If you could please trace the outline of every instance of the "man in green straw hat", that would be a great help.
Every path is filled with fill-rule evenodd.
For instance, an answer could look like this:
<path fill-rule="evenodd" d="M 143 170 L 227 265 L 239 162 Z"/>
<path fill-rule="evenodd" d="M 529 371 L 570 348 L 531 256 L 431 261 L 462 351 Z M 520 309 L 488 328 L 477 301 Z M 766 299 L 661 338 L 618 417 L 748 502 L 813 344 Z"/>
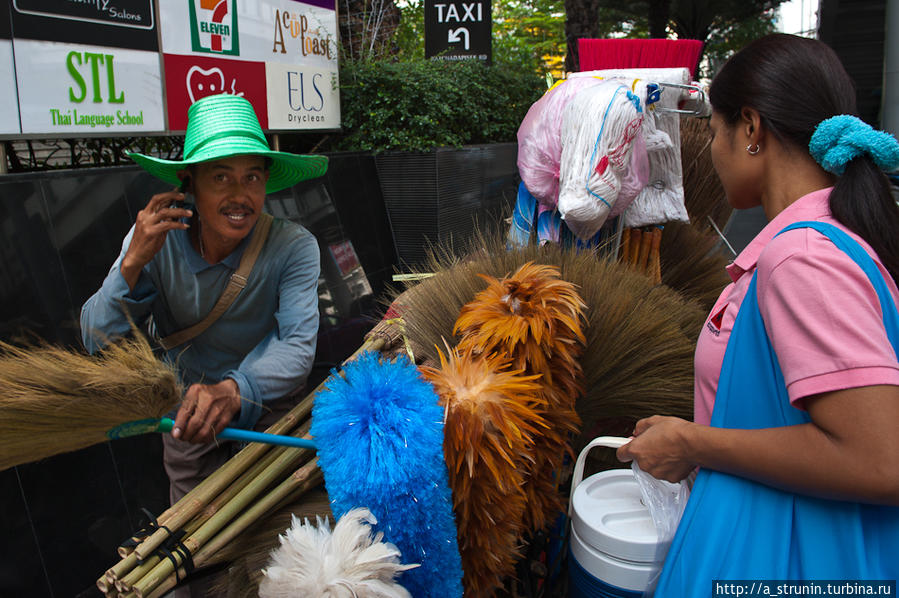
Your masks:
<path fill-rule="evenodd" d="M 297 224 L 263 215 L 265 195 L 325 173 L 328 158 L 271 151 L 249 101 L 233 95 L 214 95 L 194 103 L 189 110 L 183 161 L 170 161 L 134 153 L 129 156 L 153 175 L 181 188 L 152 196 L 125 239 L 121 253 L 98 291 L 83 305 L 81 319 L 83 342 L 94 353 L 105 340 L 130 334 L 129 318 L 141 326 L 150 318 L 169 359 L 178 366 L 186 391 L 176 416 L 172 436 L 164 435 L 164 459 L 173 503 L 226 461 L 235 449 L 215 443 L 215 435 L 227 426 L 263 429 L 292 407 L 312 366 L 318 325 L 319 248 L 313 235 Z"/>

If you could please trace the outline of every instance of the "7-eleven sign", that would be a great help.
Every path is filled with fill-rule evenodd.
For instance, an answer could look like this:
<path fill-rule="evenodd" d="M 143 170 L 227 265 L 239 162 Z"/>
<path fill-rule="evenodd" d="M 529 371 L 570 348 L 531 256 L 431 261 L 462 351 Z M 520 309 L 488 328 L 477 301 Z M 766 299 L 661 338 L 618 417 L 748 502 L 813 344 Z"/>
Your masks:
<path fill-rule="evenodd" d="M 236 11 L 236 0 L 189 0 L 191 27 L 191 40 L 193 52 L 202 52 L 233 55 L 239 55 L 238 21 Z"/>

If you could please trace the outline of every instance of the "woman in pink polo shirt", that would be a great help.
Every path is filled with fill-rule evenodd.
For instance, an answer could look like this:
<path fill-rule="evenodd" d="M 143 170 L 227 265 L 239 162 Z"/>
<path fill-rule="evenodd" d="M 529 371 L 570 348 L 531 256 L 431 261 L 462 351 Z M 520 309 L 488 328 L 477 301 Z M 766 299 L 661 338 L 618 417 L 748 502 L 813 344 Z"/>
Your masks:
<path fill-rule="evenodd" d="M 742 209 L 763 205 L 769 223 L 727 269 L 733 281 L 723 292 L 700 334 L 696 352 L 695 422 L 659 416 L 638 421 L 632 442 L 618 450 L 621 460 L 636 460 L 641 468 L 659 478 L 678 482 L 698 467 L 700 471 L 661 575 L 656 596 L 716 596 L 715 580 L 771 580 L 896 579 L 899 574 L 899 328 L 897 311 L 899 268 L 899 213 L 884 172 L 899 167 L 899 144 L 891 135 L 872 129 L 856 117 L 855 88 L 833 51 L 819 41 L 779 34 L 754 41 L 725 64 L 710 86 L 712 159 L 731 206 Z"/>

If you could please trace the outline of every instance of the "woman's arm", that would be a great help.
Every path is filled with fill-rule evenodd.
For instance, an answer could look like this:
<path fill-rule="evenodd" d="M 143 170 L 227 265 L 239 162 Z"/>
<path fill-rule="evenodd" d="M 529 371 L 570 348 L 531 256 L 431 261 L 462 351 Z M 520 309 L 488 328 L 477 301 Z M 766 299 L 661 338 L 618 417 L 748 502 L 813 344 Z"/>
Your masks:
<path fill-rule="evenodd" d="M 786 427 L 751 430 L 714 428 L 671 417 L 655 416 L 637 422 L 634 440 L 618 450 L 619 459 L 627 462 L 635 458 L 642 469 L 660 479 L 679 482 L 696 466 L 744 477 L 784 490 L 826 498 L 883 504 L 899 505 L 899 386 L 879 385 L 829 392 L 805 399 L 805 405 L 812 419 L 811 423 Z"/>

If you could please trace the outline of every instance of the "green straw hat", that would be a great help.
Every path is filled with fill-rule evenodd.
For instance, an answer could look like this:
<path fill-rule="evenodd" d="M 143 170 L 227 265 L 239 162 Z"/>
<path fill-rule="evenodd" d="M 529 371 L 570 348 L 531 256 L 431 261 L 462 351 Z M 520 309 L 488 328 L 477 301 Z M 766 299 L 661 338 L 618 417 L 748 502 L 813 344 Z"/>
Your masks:
<path fill-rule="evenodd" d="M 220 94 L 206 97 L 192 104 L 188 111 L 188 124 L 184 142 L 183 161 L 167 160 L 132 152 L 127 155 L 153 176 L 176 185 L 181 184 L 176 172 L 190 165 L 241 155 L 258 155 L 272 159 L 265 192 L 271 193 L 291 186 L 301 181 L 321 176 L 326 172 L 328 160 L 326 156 L 293 154 L 271 150 L 269 146 L 250 102 L 242 97 L 226 94 Z"/>

